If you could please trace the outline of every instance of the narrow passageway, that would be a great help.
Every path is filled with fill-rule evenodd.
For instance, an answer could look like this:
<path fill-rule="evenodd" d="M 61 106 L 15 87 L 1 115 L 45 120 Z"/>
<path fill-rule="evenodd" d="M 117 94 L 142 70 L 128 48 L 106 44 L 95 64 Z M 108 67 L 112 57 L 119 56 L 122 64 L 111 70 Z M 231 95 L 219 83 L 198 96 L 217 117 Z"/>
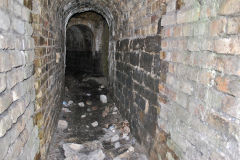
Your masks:
<path fill-rule="evenodd" d="M 85 74 L 80 74 L 76 75 L 68 74 L 66 78 L 65 96 L 62 109 L 58 123 L 58 127 L 53 137 L 48 156 L 48 160 L 59 160 L 63 159 L 72 160 L 109 160 L 113 159 L 118 160 L 120 159 L 143 160 L 147 159 L 143 151 L 134 138 L 130 133 L 129 123 L 122 118 L 117 108 L 108 94 L 108 90 L 106 87 L 106 78 L 102 77 L 96 77 Z M 108 98 L 105 100 L 104 95 Z M 100 96 L 103 97 L 101 100 Z"/>
<path fill-rule="evenodd" d="M 94 12 L 82 12 L 84 13 L 74 15 L 69 21 L 66 32 L 66 62 L 65 85 L 65 95 L 59 117 L 57 129 L 53 137 L 48 156 L 48 160 L 59 160 L 63 159 L 70 160 L 118 160 L 122 159 L 143 160 L 147 159 L 143 148 L 137 143 L 135 138 L 131 135 L 129 122 L 122 117 L 110 95 L 114 91 L 109 91 L 107 78 L 108 68 L 107 54 L 108 55 L 109 32 L 107 24 L 104 18 L 100 15 Z"/>

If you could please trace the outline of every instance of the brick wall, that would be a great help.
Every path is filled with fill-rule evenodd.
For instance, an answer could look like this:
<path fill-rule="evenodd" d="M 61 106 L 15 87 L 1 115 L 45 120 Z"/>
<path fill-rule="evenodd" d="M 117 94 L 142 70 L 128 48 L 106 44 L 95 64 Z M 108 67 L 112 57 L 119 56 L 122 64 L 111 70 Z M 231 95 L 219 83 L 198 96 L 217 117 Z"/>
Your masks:
<path fill-rule="evenodd" d="M 34 41 L 31 37 L 32 29 L 30 22 L 30 11 L 24 4 L 23 0 L 14 0 L 10 1 L 6 0 L 0 0 L 0 73 L 0 145 L 0 159 L 34 159 L 35 155 L 39 150 L 38 126 L 37 128 L 33 122 L 35 94 L 34 85 L 34 71 L 33 67 L 34 55 Z"/>
<path fill-rule="evenodd" d="M 32 25 L 33 29 L 33 33 L 32 37 L 34 38 L 35 46 L 35 57 L 34 62 L 35 76 L 35 82 L 34 84 L 36 92 L 35 114 L 34 119 L 34 123 L 38 126 L 39 130 L 38 136 L 40 140 L 40 151 L 38 155 L 36 155 L 36 159 L 45 159 L 49 145 L 51 141 L 51 137 L 56 126 L 59 112 L 62 106 L 62 100 L 64 92 L 64 76 L 65 72 L 64 59 L 64 54 L 63 50 L 64 46 L 62 27 L 59 14 L 57 16 L 57 10 L 55 2 L 44 0 L 45 1 L 37 0 L 32 1 L 30 0 L 28 1 L 29 5 L 28 6 L 31 10 Z"/>
<path fill-rule="evenodd" d="M 240 49 L 239 44 L 239 14 L 240 12 L 239 1 L 235 0 L 200 1 L 195 0 L 139 1 L 135 0 L 127 3 L 128 8 L 120 18 L 119 30 L 120 38 L 116 46 L 117 50 L 116 55 L 116 82 L 115 95 L 117 103 L 121 111 L 130 121 L 135 135 L 140 142 L 148 149 L 151 159 L 193 159 L 238 159 L 239 155 L 240 134 L 239 119 L 239 69 L 240 65 L 239 56 Z"/>
<path fill-rule="evenodd" d="M 239 91 L 240 83 L 239 74 L 240 60 L 238 54 L 240 53 L 239 42 L 239 23 L 238 19 L 240 10 L 240 2 L 236 0 L 201 1 L 179 0 L 171 0 L 167 2 L 167 12 L 162 18 L 161 26 L 163 26 L 162 37 L 162 48 L 166 56 L 163 60 L 169 62 L 169 68 L 165 85 L 159 84 L 160 93 L 168 97 L 168 103 L 165 104 L 160 102 L 162 108 L 158 119 L 159 125 L 163 130 L 171 135 L 171 140 L 168 142 L 180 159 L 238 159 L 240 151 L 239 144 L 240 144 L 239 137 Z"/>

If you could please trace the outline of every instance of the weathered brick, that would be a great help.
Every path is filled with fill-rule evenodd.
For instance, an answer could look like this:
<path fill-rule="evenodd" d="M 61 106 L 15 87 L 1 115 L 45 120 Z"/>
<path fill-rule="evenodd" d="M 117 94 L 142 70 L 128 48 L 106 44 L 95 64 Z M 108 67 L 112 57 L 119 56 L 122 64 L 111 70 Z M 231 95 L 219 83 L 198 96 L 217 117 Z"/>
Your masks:
<path fill-rule="evenodd" d="M 240 2 L 237 0 L 227 0 L 229 1 L 224 1 L 221 6 L 220 9 L 220 14 L 227 15 L 236 14 L 234 13 L 239 13 L 240 11 Z"/>
<path fill-rule="evenodd" d="M 218 53 L 224 53 L 235 54 L 239 54 L 240 52 L 240 48 L 239 44 L 240 40 L 237 38 L 221 38 L 223 39 L 219 39 L 215 40 L 214 47 L 214 51 Z"/>
<path fill-rule="evenodd" d="M 132 43 L 133 50 L 143 50 L 144 46 L 144 39 L 134 39 Z"/>
<path fill-rule="evenodd" d="M 146 70 L 146 71 L 151 72 L 153 57 L 153 55 L 143 52 L 141 53 L 140 62 L 140 67 L 141 67 Z"/>
<path fill-rule="evenodd" d="M 239 102 L 240 102 L 240 98 L 236 98 L 232 96 L 228 95 L 226 95 L 222 100 L 222 105 L 221 107 L 224 112 L 234 117 L 239 118 L 240 118 L 240 110 L 239 112 L 240 107 Z"/>
<path fill-rule="evenodd" d="M 6 89 L 7 85 L 6 78 L 6 74 L 4 73 L 0 73 L 0 93 L 4 91 Z"/>
<path fill-rule="evenodd" d="M 0 58 L 1 56 L 0 61 L 0 72 L 5 72 L 10 70 L 11 68 L 11 62 L 7 60 L 11 59 L 10 58 L 10 55 L 7 53 L 1 53 L 0 51 Z"/>
<path fill-rule="evenodd" d="M 14 69 L 11 71 L 7 73 L 7 80 L 8 88 L 12 88 L 14 86 L 19 82 L 21 82 L 24 78 L 24 73 L 22 68 L 17 68 L 19 69 Z"/>
<path fill-rule="evenodd" d="M 3 115 L 5 116 L 1 116 L 0 121 L 0 138 L 4 136 L 6 134 L 7 130 L 11 128 L 12 122 L 9 115 L 7 114 Z"/>
<path fill-rule="evenodd" d="M 0 18 L 1 16 L 0 22 L 1 26 L 0 24 L 0 29 L 7 30 L 9 29 L 10 25 L 10 19 L 8 15 L 4 12 L 1 10 L 0 11 Z"/>
<path fill-rule="evenodd" d="M 194 8 L 192 8 L 187 10 L 181 11 L 180 10 L 177 14 L 177 24 L 187 23 L 190 22 L 194 22 L 198 20 L 199 20 L 200 14 L 200 8 L 198 7 Z"/>
<path fill-rule="evenodd" d="M 13 101 L 15 101 L 19 99 L 25 94 L 26 90 L 26 88 L 24 87 L 26 87 L 23 82 L 21 82 L 19 83 L 12 88 L 11 92 Z"/>
<path fill-rule="evenodd" d="M 228 19 L 227 28 L 227 33 L 230 34 L 236 34 L 240 33 L 240 17 L 233 17 Z"/>
<path fill-rule="evenodd" d="M 9 118 L 11 119 L 12 123 L 16 123 L 18 118 L 19 118 L 19 116 L 23 114 L 25 110 L 25 106 L 26 107 L 24 102 L 23 100 L 19 100 L 15 102 L 11 105 L 11 106 L 8 111 Z"/>
<path fill-rule="evenodd" d="M 14 52 L 10 53 L 10 56 L 12 67 L 18 67 L 22 65 L 23 65 L 25 60 L 24 59 L 24 52 Z"/>
<path fill-rule="evenodd" d="M 135 101 L 138 106 L 144 111 L 145 110 L 146 102 L 142 97 L 137 94 L 135 94 Z"/>
<path fill-rule="evenodd" d="M 24 22 L 22 20 L 15 18 L 13 18 L 13 23 L 12 21 L 13 25 L 12 23 L 14 31 L 20 34 L 24 34 L 25 30 L 24 32 Z"/>
<path fill-rule="evenodd" d="M 135 66 L 139 66 L 139 53 L 131 53 L 130 56 L 130 64 L 134 65 Z"/>
<path fill-rule="evenodd" d="M 6 92 L 1 93 L 0 98 L 0 114 L 4 112 L 10 105 L 12 103 L 12 99 L 11 95 L 9 91 L 4 91 Z"/>
<path fill-rule="evenodd" d="M 161 37 L 159 36 L 149 36 L 145 39 L 144 44 L 145 42 L 145 51 L 148 52 L 155 52 L 155 53 L 160 51 L 161 49 Z"/>

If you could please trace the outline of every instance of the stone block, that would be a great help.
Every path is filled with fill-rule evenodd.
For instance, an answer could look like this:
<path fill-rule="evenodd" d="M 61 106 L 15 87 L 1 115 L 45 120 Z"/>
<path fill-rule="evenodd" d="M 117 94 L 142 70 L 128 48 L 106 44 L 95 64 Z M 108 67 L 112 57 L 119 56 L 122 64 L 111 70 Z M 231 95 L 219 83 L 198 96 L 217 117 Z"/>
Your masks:
<path fill-rule="evenodd" d="M 0 11 L 0 18 L 1 16 L 0 22 L 1 26 L 0 24 L 0 29 L 2 29 L 6 31 L 9 29 L 10 25 L 10 19 L 8 15 L 8 14 L 1 10 Z"/>

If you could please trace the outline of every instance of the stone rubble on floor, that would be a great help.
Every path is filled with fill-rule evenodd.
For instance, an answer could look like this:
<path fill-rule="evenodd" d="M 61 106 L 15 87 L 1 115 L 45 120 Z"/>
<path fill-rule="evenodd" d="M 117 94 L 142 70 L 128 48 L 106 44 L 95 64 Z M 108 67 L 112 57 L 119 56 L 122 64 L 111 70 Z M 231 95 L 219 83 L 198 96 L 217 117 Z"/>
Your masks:
<path fill-rule="evenodd" d="M 86 81 L 78 83 L 76 80 L 72 85 L 72 87 L 67 87 L 65 101 L 63 102 L 63 106 L 57 130 L 54 135 L 53 142 L 49 150 L 48 160 L 147 160 L 146 156 L 143 153 L 142 149 L 130 132 L 129 122 L 122 119 L 118 109 L 109 97 L 107 101 L 107 89 L 103 86 L 93 84 Z M 82 88 L 86 89 L 86 86 L 90 89 L 84 92 Z M 95 86 L 95 88 L 89 87 L 91 85 Z M 97 90 L 101 87 L 101 91 Z M 103 99 L 99 99 L 99 97 L 103 97 Z M 73 103 L 78 102 L 80 103 Z"/>

